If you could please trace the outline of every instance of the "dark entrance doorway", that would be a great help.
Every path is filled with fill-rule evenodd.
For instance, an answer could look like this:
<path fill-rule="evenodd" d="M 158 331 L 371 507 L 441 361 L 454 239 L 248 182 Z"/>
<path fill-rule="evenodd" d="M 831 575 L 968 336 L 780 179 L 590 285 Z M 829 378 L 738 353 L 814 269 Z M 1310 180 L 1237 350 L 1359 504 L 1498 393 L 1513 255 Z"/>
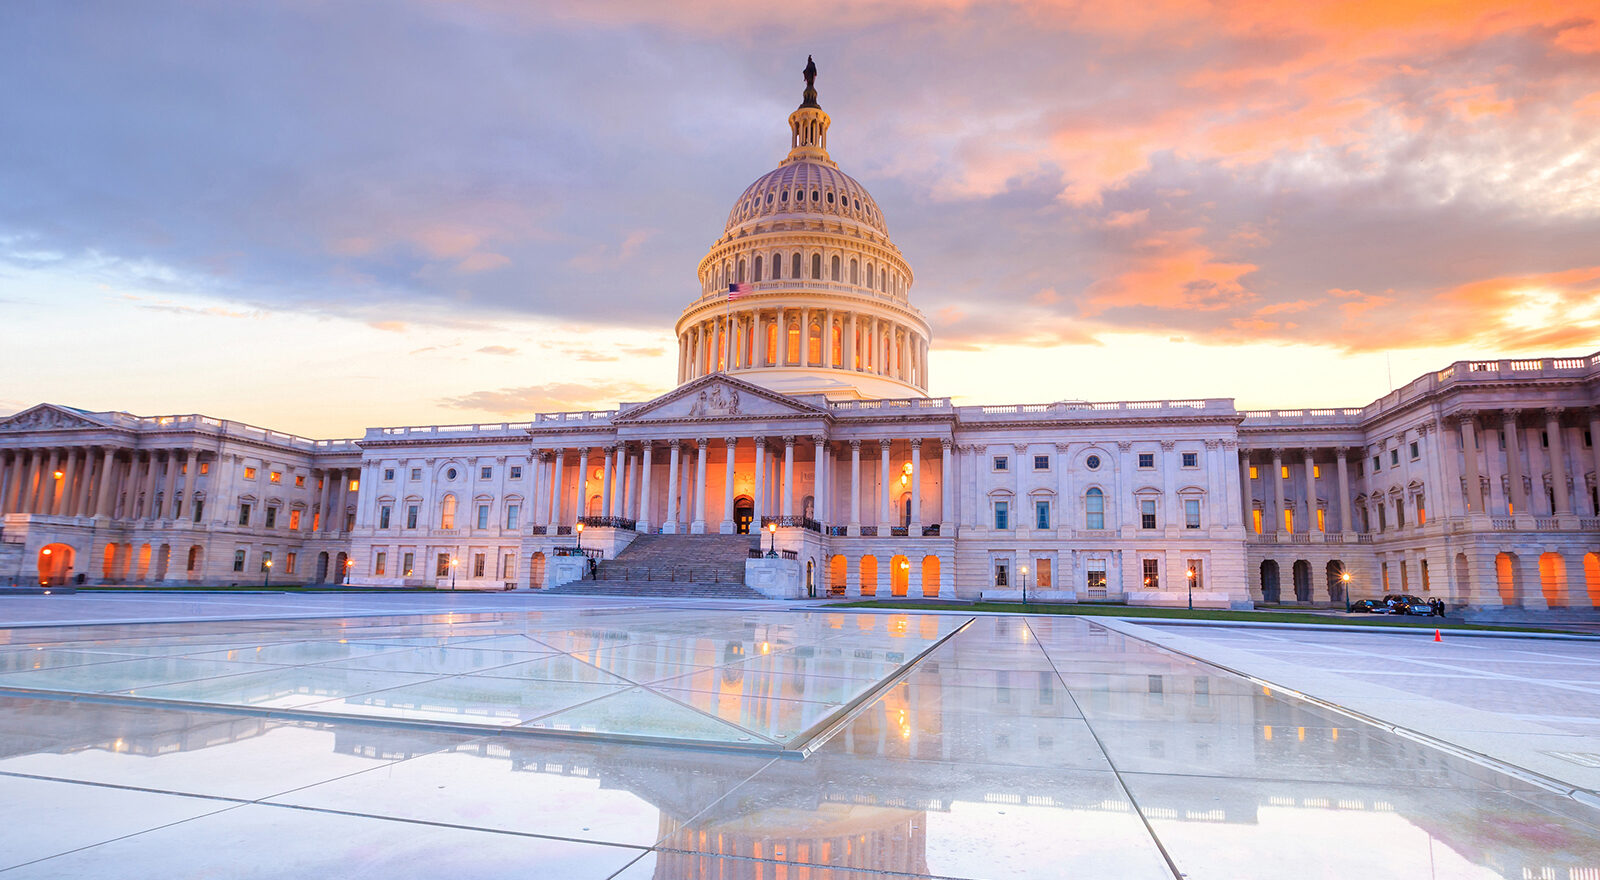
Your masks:
<path fill-rule="evenodd" d="M 1264 603 L 1278 603 L 1280 598 L 1279 571 L 1277 561 L 1268 559 L 1262 562 L 1260 568 L 1261 588 Z"/>
<path fill-rule="evenodd" d="M 750 534 L 750 528 L 753 521 L 753 514 L 754 510 L 753 501 L 750 497 L 742 495 L 735 499 L 734 508 L 734 521 L 737 534 L 746 535 Z"/>
<path fill-rule="evenodd" d="M 1312 601 L 1312 580 L 1310 563 L 1305 560 L 1297 560 L 1293 567 L 1293 576 L 1295 596 L 1297 602 L 1307 603 Z"/>

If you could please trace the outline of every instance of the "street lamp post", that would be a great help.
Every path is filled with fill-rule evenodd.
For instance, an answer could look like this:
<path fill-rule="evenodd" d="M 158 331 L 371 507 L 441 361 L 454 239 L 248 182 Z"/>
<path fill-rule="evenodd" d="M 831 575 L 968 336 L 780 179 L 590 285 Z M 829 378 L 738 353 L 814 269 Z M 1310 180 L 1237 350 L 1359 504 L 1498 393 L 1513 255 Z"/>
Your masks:
<path fill-rule="evenodd" d="M 453 592 L 456 588 L 456 572 L 459 561 L 457 557 L 452 556 L 449 562 L 451 577 L 451 588 Z"/>
<path fill-rule="evenodd" d="M 1346 610 L 1347 614 L 1351 613 L 1352 606 L 1349 588 L 1351 577 L 1348 571 L 1342 571 L 1340 575 L 1340 579 L 1343 585 L 1343 590 L 1346 601 Z"/>
<path fill-rule="evenodd" d="M 1192 567 L 1186 570 L 1186 574 L 1188 589 L 1188 610 L 1193 611 L 1193 600 L 1192 595 L 1196 577 L 1196 572 Z"/>
<path fill-rule="evenodd" d="M 1029 570 L 1027 566 L 1023 564 L 1020 569 L 1022 592 L 1022 603 L 1025 607 L 1027 603 L 1027 578 Z"/>
<path fill-rule="evenodd" d="M 269 559 L 264 562 L 264 585 L 263 583 L 264 589 L 270 585 L 270 572 L 273 564 L 272 560 Z"/>
<path fill-rule="evenodd" d="M 775 548 L 775 535 L 778 527 L 776 522 L 769 522 L 767 526 L 770 538 L 769 545 L 769 552 L 766 554 L 768 558 L 777 558 L 777 554 Z"/>
<path fill-rule="evenodd" d="M 585 527 L 585 523 L 579 522 L 575 524 L 574 531 L 577 547 L 580 557 L 585 556 L 582 546 L 581 540 L 583 531 Z M 586 560 L 584 567 L 585 574 L 591 574 L 592 571 Z M 583 579 L 581 574 L 580 579 Z"/>
<path fill-rule="evenodd" d="M 344 585 L 348 585 L 350 574 L 354 564 L 353 559 L 347 558 L 344 564 L 343 581 Z"/>

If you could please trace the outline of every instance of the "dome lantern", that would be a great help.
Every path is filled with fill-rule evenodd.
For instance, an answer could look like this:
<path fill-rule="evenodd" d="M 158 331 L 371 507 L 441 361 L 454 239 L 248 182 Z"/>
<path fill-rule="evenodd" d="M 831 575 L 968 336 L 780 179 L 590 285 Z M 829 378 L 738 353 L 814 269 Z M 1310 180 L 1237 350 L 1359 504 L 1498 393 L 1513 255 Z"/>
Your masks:
<path fill-rule="evenodd" d="M 817 102 L 815 83 L 817 69 L 810 55 L 803 74 L 807 84 L 801 105 L 788 117 L 791 130 L 791 151 L 781 164 L 785 165 L 797 161 L 808 161 L 821 162 L 837 168 L 827 153 L 827 133 L 831 120 Z"/>

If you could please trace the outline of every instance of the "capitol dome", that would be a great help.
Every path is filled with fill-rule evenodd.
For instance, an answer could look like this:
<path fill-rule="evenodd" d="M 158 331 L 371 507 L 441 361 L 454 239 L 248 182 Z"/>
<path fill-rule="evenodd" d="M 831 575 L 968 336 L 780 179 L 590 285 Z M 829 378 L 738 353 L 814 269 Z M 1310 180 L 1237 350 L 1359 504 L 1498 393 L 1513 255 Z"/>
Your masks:
<path fill-rule="evenodd" d="M 787 394 L 820 393 L 837 398 L 906 398 L 927 396 L 927 353 L 931 336 L 924 316 L 909 304 L 912 270 L 891 239 L 881 209 L 863 185 L 839 169 L 826 150 L 830 118 L 816 102 L 815 66 L 808 61 L 804 101 L 789 117 L 791 149 L 779 166 L 751 183 L 733 204 L 724 231 L 699 265 L 700 296 L 684 310 L 678 322 L 680 384 L 722 371 Z"/>

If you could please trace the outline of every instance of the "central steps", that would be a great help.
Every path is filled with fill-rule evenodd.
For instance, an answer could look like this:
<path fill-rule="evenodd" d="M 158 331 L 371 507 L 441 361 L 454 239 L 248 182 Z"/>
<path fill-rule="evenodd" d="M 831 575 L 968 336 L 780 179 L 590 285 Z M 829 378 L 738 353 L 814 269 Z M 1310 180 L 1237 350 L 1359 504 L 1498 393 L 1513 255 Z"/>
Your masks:
<path fill-rule="evenodd" d="M 637 596 L 670 596 L 763 599 L 762 594 L 744 585 L 745 565 L 750 550 L 758 548 L 760 537 L 745 535 L 676 535 L 640 535 L 614 558 L 599 561 L 595 578 L 576 581 L 549 589 L 550 593 Z"/>

